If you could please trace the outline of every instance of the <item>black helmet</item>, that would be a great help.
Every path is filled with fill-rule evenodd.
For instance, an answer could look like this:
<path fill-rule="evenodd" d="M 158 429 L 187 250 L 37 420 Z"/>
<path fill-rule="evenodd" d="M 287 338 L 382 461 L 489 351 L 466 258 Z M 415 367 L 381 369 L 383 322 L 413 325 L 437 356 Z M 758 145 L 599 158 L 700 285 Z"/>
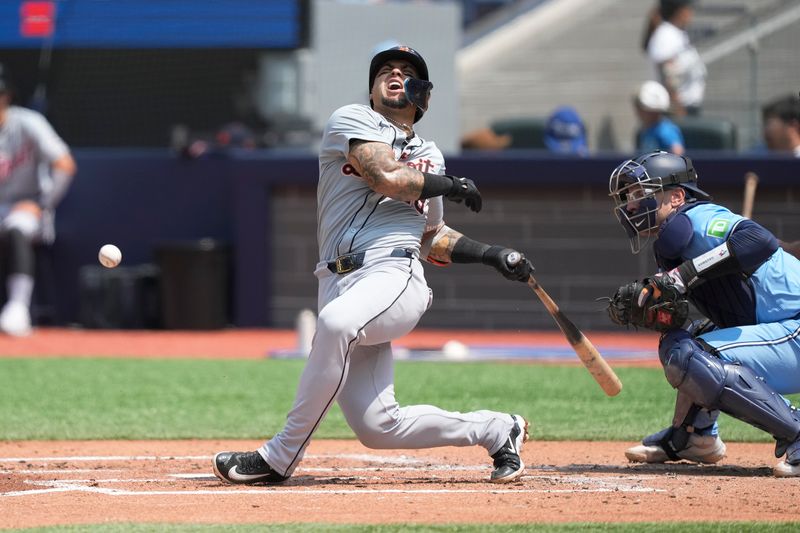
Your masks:
<path fill-rule="evenodd" d="M 421 55 L 411 47 L 399 45 L 377 53 L 371 60 L 369 71 L 368 90 L 371 93 L 374 81 L 381 66 L 390 60 L 397 59 L 408 61 L 416 69 L 419 79 L 429 82 L 429 72 L 425 61 Z M 416 122 L 422 117 L 424 110 L 417 107 L 414 122 Z M 371 107 L 373 102 L 370 102 Z"/>
<path fill-rule="evenodd" d="M 660 178 L 663 188 L 669 188 L 675 186 L 680 186 L 688 191 L 690 197 L 699 200 L 710 200 L 711 196 L 699 188 L 697 184 L 698 176 L 691 159 L 685 156 L 662 151 L 654 151 L 638 157 L 635 162 L 643 166 L 651 180 Z"/>

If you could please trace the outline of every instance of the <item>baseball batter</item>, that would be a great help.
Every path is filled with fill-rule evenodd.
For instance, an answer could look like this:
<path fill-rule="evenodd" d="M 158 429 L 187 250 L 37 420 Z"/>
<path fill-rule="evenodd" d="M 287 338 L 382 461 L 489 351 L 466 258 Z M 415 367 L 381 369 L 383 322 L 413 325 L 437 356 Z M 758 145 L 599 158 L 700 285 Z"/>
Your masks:
<path fill-rule="evenodd" d="M 776 439 L 775 457 L 783 458 L 773 469 L 778 477 L 800 477 L 800 415 L 781 394 L 800 393 L 800 261 L 780 248 L 777 239 L 762 226 L 710 201 L 710 196 L 697 187 L 697 174 L 690 159 L 683 156 L 656 151 L 619 165 L 610 177 L 610 193 L 615 202 L 615 213 L 630 239 L 635 254 L 653 236 L 653 249 L 660 271 L 651 278 L 620 287 L 608 310 L 613 321 L 620 324 L 632 324 L 663 331 L 658 352 L 668 381 L 678 392 L 672 426 L 645 438 L 641 444 L 626 451 L 629 461 L 657 463 L 682 459 L 700 463 L 716 463 L 724 457 L 727 449 L 718 433 L 717 418 L 721 411 L 767 432 Z M 682 328 L 689 314 L 687 298 L 709 320 Z"/>
<path fill-rule="evenodd" d="M 51 242 L 54 237 L 53 216 L 55 208 L 66 192 L 76 171 L 76 165 L 66 145 L 42 115 L 35 111 L 11 105 L 12 87 L 7 70 L 0 63 L 0 248 L 0 258 L 7 259 L 7 300 L 0 314 L 0 329 L 8 335 L 25 336 L 31 332 L 30 304 L 34 283 L 34 243 L 38 241 Z"/>
<path fill-rule="evenodd" d="M 398 406 L 394 391 L 391 341 L 410 332 L 431 304 L 432 294 L 426 283 L 420 258 L 437 264 L 479 262 L 492 266 L 508 279 L 526 281 L 533 268 L 526 258 L 509 267 L 506 260 L 514 250 L 473 241 L 443 224 L 443 197 L 461 203 L 477 213 L 481 208 L 481 195 L 472 180 L 446 175 L 443 156 L 434 143 L 416 136 L 413 127 L 427 109 L 431 88 L 427 66 L 419 52 L 400 45 L 376 54 L 369 69 L 370 105 L 347 105 L 333 112 L 326 126 L 319 155 L 318 214 L 318 237 L 320 260 L 314 272 L 319 281 L 317 331 L 284 429 L 255 452 L 220 452 L 213 459 L 215 476 L 228 483 L 277 483 L 288 479 L 296 469 L 313 434 L 334 402 L 338 401 L 348 423 L 361 442 L 370 448 L 399 449 L 478 445 L 484 447 L 493 459 L 492 482 L 503 483 L 517 479 L 525 469 L 519 453 L 527 436 L 527 421 L 521 416 L 489 411 L 449 412 L 430 405 Z"/>

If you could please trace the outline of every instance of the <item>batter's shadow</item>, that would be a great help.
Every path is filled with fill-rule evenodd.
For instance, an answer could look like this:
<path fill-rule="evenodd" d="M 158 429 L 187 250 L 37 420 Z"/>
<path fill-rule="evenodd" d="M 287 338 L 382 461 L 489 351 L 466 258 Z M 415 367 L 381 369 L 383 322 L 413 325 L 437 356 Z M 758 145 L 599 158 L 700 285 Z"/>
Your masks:
<path fill-rule="evenodd" d="M 612 465 L 582 464 L 573 464 L 562 466 L 542 466 L 543 471 L 553 471 L 566 474 L 595 474 L 599 473 L 629 475 L 646 474 L 657 475 L 661 474 L 666 475 L 701 477 L 773 477 L 773 471 L 771 467 L 747 467 L 733 464 L 715 465 L 702 465 L 685 462 L 678 462 L 667 464 L 650 464 L 646 463 L 638 464 Z M 529 467 L 529 472 L 534 469 Z"/>

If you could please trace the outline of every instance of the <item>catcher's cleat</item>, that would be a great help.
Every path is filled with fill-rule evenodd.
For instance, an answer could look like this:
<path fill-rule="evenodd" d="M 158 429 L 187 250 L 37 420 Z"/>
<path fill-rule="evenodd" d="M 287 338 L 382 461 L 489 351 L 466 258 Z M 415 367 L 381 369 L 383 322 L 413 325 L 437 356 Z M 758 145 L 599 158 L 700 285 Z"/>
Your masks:
<path fill-rule="evenodd" d="M 662 463 L 670 461 L 683 460 L 705 464 L 715 464 L 724 458 L 726 453 L 726 445 L 719 436 L 690 434 L 687 447 L 676 452 L 677 459 L 670 458 L 662 446 L 655 442 L 651 442 L 649 437 L 644 439 L 642 444 L 630 448 L 624 453 L 630 462 L 652 463 Z"/>
<path fill-rule="evenodd" d="M 251 484 L 280 483 L 289 478 L 279 474 L 268 465 L 258 452 L 221 452 L 216 454 L 213 460 L 213 468 L 215 476 L 223 481 L 233 484 Z"/>
<path fill-rule="evenodd" d="M 783 460 L 776 465 L 773 470 L 774 476 L 779 477 L 800 477 L 800 439 L 797 439 L 786 447 L 786 454 Z M 781 451 L 776 448 L 776 455 Z"/>
<path fill-rule="evenodd" d="M 773 472 L 775 477 L 800 477 L 800 464 L 792 464 L 788 463 L 784 460 L 782 460 L 774 467 Z"/>
<path fill-rule="evenodd" d="M 523 444 L 528 440 L 528 429 L 529 423 L 521 415 L 511 415 L 514 421 L 514 425 L 505 444 L 496 452 L 492 454 L 494 469 L 490 478 L 490 482 L 495 483 L 508 483 L 520 478 L 524 471 L 525 466 L 520 456 Z"/>

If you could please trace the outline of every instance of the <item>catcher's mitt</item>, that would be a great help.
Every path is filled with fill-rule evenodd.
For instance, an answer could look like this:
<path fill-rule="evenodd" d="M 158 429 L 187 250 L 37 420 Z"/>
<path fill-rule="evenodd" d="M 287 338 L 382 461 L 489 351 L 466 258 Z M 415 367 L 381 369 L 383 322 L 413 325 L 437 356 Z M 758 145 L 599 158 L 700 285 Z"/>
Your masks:
<path fill-rule="evenodd" d="M 658 331 L 665 331 L 676 328 L 681 327 L 687 319 L 689 314 L 689 307 L 687 298 L 676 289 L 668 277 L 656 277 L 632 282 L 619 287 L 614 295 L 610 300 L 607 310 L 610 320 L 619 325 L 641 327 Z"/>

